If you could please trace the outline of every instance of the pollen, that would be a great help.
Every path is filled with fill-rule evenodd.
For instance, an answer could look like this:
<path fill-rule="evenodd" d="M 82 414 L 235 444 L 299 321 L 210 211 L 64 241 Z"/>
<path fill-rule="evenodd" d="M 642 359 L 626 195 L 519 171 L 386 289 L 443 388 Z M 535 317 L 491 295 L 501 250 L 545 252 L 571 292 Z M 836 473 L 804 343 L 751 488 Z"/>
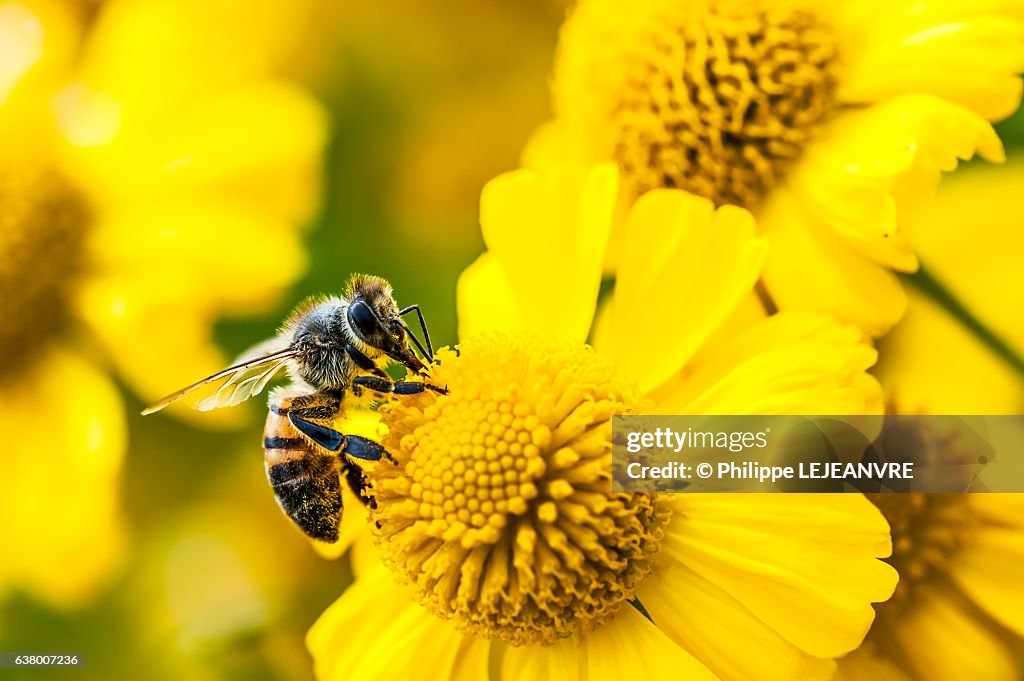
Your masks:
<path fill-rule="evenodd" d="M 430 380 L 448 388 L 447 395 L 426 394 L 385 406 L 384 422 L 390 430 L 383 443 L 400 464 L 375 469 L 377 544 L 385 562 L 401 581 L 414 585 L 421 602 L 438 617 L 455 620 L 462 630 L 515 645 L 545 644 L 601 625 L 631 598 L 638 584 L 651 570 L 661 539 L 665 512 L 655 506 L 653 496 L 611 494 L 611 417 L 637 410 L 640 394 L 587 346 L 489 334 L 440 352 Z"/>
<path fill-rule="evenodd" d="M 595 64 L 619 59 L 626 77 L 616 83 L 617 91 L 604 94 L 606 109 L 598 114 L 603 133 L 594 137 L 608 141 L 610 155 L 617 161 L 634 196 L 657 187 L 680 188 L 712 200 L 716 205 L 732 204 L 754 209 L 785 173 L 833 110 L 837 54 L 834 31 L 811 11 L 768 0 L 728 0 L 707 3 L 696 1 L 663 6 L 663 13 L 633 27 L 631 38 L 604 48 L 597 36 L 575 29 L 571 18 L 562 38 L 564 51 L 583 50 L 596 56 Z M 591 107 L 597 99 L 567 95 L 562 101 L 568 108 Z M 604 54 L 610 50 L 620 50 L 622 54 Z"/>
<path fill-rule="evenodd" d="M 12 163 L 10 158 L 0 165 L 0 291 L 4 292 L 0 300 L 0 378 L 6 378 L 14 371 L 25 368 L 48 340 L 64 329 L 70 316 L 68 309 L 69 290 L 76 276 L 81 273 L 85 235 L 90 222 L 90 212 L 80 194 L 59 172 L 27 162 Z"/>

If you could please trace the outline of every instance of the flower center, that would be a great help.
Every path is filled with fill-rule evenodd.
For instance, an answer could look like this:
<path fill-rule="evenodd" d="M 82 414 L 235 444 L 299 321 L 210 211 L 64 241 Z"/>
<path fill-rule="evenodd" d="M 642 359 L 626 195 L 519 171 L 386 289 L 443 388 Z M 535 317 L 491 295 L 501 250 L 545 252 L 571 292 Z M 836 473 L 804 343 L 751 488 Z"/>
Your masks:
<path fill-rule="evenodd" d="M 52 169 L 29 163 L 3 162 L 0 168 L 0 309 L 0 381 L 26 368 L 52 338 L 64 328 L 69 318 L 67 298 L 71 283 L 82 268 L 85 231 L 90 221 L 90 214 L 82 197 L 63 177 Z"/>
<path fill-rule="evenodd" d="M 890 494 L 868 494 L 872 502 L 879 508 L 890 524 L 893 541 L 893 554 L 889 561 L 900 575 L 899 585 L 890 600 L 876 606 L 877 613 L 876 627 L 885 628 L 887 622 L 898 622 L 901 616 L 915 601 L 918 590 L 923 586 L 941 583 L 952 558 L 972 534 L 977 519 L 968 506 L 966 495 L 956 494 Z"/>
<path fill-rule="evenodd" d="M 769 6 L 773 3 L 744 0 L 710 3 L 699 19 L 687 11 L 671 17 L 653 17 L 648 26 L 647 40 L 636 42 L 634 54 L 624 55 L 631 67 L 630 85 L 621 92 L 611 114 L 614 153 L 635 195 L 657 187 L 681 188 L 712 200 L 716 205 L 733 204 L 753 209 L 801 152 L 832 109 L 835 77 L 836 46 L 832 31 L 807 10 Z"/>
<path fill-rule="evenodd" d="M 375 468 L 377 543 L 385 562 L 401 580 L 414 585 L 423 604 L 439 617 L 455 619 L 462 629 L 487 638 L 498 638 L 515 645 L 553 643 L 561 637 L 592 629 L 613 616 L 652 568 L 665 518 L 650 495 L 611 494 L 611 416 L 636 410 L 640 398 L 635 388 L 616 377 L 611 366 L 583 345 L 560 345 L 540 339 L 491 335 L 465 341 L 458 350 L 441 350 L 431 380 L 449 388 L 448 395 L 425 394 L 385 406 L 384 422 L 391 430 L 383 443 L 400 464 Z"/>

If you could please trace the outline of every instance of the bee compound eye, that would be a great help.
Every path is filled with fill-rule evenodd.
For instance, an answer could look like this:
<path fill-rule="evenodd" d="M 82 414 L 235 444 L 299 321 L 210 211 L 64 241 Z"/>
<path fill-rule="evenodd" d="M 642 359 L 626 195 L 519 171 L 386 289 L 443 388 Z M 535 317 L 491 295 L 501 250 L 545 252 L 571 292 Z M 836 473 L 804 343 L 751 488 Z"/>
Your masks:
<path fill-rule="evenodd" d="M 380 329 L 379 323 L 372 311 L 366 303 L 361 301 L 357 301 L 351 305 L 348 310 L 348 317 L 351 328 L 365 340 L 366 340 L 378 333 Z"/>

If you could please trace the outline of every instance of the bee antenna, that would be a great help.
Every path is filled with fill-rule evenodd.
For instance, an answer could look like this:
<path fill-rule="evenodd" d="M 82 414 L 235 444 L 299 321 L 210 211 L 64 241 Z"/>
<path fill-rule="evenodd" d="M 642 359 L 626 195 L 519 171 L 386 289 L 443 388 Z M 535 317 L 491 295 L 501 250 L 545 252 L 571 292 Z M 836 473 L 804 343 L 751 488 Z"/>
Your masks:
<path fill-rule="evenodd" d="M 409 327 L 401 319 L 397 320 L 399 324 L 407 333 L 422 356 L 432 362 L 433 360 L 432 356 L 424 349 L 418 338 L 414 335 Z"/>
<path fill-rule="evenodd" d="M 400 318 L 401 317 L 413 311 L 416 312 L 421 328 L 424 334 L 424 339 L 426 346 L 425 353 L 423 347 L 405 323 L 399 320 L 403 327 L 407 330 L 422 354 L 430 361 L 433 362 L 433 352 L 428 330 L 422 313 L 418 305 L 412 305 L 405 308 L 398 313 Z"/>

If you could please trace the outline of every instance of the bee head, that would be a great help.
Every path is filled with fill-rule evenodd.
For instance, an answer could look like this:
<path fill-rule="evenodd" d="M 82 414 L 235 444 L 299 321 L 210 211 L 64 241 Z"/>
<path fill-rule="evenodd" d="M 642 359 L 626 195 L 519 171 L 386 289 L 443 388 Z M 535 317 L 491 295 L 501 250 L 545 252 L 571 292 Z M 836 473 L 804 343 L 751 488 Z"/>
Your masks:
<path fill-rule="evenodd" d="M 397 304 L 393 297 L 391 285 L 385 280 L 379 277 L 364 275 L 355 275 L 344 292 L 349 304 L 346 311 L 348 326 L 360 341 L 406 366 L 409 370 L 417 372 L 425 368 L 411 347 L 406 325 L 401 319 Z"/>

